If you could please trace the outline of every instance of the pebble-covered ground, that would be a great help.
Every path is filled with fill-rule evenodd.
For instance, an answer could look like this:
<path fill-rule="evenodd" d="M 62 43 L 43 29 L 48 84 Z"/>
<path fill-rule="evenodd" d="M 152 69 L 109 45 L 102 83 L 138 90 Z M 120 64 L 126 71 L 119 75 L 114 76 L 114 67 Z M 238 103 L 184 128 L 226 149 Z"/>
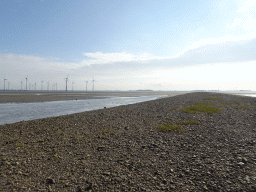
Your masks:
<path fill-rule="evenodd" d="M 255 98 L 244 97 L 217 93 L 189 93 L 182 95 L 134 104 L 64 116 L 43 119 L 0 126 L 0 191 L 129 191 L 252 191 L 256 191 L 256 102 Z M 221 109 L 221 113 L 208 114 L 204 113 L 186 113 L 181 110 L 192 105 L 196 102 L 207 102 Z M 166 132 L 158 130 L 159 125 L 164 125 L 169 122 L 182 126 L 184 131 L 172 131 Z M 184 121 L 196 120 L 199 124 L 184 124 Z M 204 100 L 208 97 L 215 97 L 223 100 Z"/>

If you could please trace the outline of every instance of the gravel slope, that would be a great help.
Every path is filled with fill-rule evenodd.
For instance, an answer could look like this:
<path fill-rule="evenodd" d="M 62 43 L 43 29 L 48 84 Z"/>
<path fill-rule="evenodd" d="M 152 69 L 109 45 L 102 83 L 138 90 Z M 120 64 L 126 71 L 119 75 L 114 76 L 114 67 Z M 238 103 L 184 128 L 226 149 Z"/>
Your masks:
<path fill-rule="evenodd" d="M 256 100 L 252 98 L 216 93 L 189 93 L 186 94 L 142 103 L 63 116 L 30 121 L 0 126 L 0 191 L 134 191 L 256 191 Z M 208 102 L 220 107 L 223 112 L 211 114 L 189 114 L 179 110 L 196 102 Z M 160 124 L 164 124 L 168 121 L 187 121 L 196 120 L 200 124 L 190 125 L 180 125 L 186 130 L 183 132 L 161 132 L 156 129 Z M 225 100 L 202 100 L 207 97 L 217 97 Z M 176 110 L 170 109 L 178 106 Z"/>

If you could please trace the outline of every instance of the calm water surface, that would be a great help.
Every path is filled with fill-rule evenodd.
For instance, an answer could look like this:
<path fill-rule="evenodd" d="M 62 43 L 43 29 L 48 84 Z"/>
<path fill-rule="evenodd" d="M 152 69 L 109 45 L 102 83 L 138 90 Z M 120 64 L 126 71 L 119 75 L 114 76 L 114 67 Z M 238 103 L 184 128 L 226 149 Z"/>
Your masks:
<path fill-rule="evenodd" d="M 243 96 L 256 97 L 256 94 L 238 94 L 242 96 Z"/>
<path fill-rule="evenodd" d="M 98 109 L 113 107 L 117 106 L 130 104 L 157 99 L 166 96 L 144 96 L 140 97 L 114 97 L 103 99 L 96 99 L 80 100 L 58 101 L 47 102 L 37 103 L 16 103 L 0 104 L 0 125 L 13 123 L 21 121 L 25 121 L 43 118 L 57 116 L 70 114 L 93 110 Z"/>

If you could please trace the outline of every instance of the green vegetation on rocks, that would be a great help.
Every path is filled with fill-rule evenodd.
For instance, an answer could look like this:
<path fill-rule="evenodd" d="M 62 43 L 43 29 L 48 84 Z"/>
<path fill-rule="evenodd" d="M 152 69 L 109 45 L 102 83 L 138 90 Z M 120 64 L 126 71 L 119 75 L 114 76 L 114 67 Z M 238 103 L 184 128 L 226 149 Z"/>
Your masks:
<path fill-rule="evenodd" d="M 59 130 L 56 134 L 56 135 L 60 136 L 58 135 L 63 135 L 65 133 L 63 131 Z"/>
<path fill-rule="evenodd" d="M 24 143 L 16 143 L 16 146 L 19 147 L 23 147 L 24 145 Z"/>
<path fill-rule="evenodd" d="M 159 125 L 158 130 L 161 131 L 176 131 L 174 130 L 184 132 L 185 131 L 184 128 L 178 125 L 174 125 L 170 123 L 172 122 L 167 123 L 169 124 L 163 125 Z"/>
<path fill-rule="evenodd" d="M 193 104 L 197 106 L 195 106 L 187 107 L 180 110 L 187 113 L 220 113 L 221 111 L 221 109 L 217 107 L 210 106 L 210 104 L 208 103 L 197 103 Z"/>
<path fill-rule="evenodd" d="M 244 105 L 243 105 L 241 106 L 240 107 L 240 108 L 247 109 L 253 109 L 253 107 Z"/>
<path fill-rule="evenodd" d="M 238 97 L 238 99 L 250 99 L 250 97 L 243 96 L 239 96 L 241 97 Z"/>

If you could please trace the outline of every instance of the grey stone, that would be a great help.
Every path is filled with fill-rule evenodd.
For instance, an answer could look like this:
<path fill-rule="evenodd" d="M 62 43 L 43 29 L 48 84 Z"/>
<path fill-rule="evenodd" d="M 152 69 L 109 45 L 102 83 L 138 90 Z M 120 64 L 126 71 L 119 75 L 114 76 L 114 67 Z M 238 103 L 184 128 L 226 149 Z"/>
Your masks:
<path fill-rule="evenodd" d="M 114 179 L 118 182 L 122 182 L 122 178 L 118 177 L 117 177 Z"/>

